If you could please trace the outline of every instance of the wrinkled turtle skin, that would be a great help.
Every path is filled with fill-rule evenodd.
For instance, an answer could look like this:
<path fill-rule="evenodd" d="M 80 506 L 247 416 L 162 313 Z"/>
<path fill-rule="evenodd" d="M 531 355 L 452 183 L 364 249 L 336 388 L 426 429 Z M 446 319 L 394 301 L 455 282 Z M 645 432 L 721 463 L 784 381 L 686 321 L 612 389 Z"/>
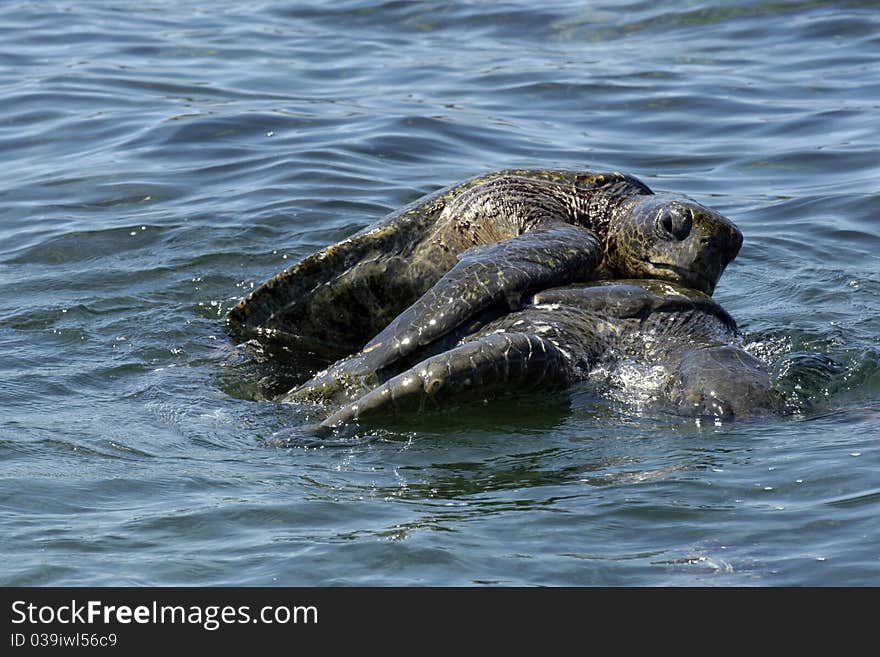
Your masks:
<path fill-rule="evenodd" d="M 737 255 L 743 237 L 730 220 L 686 197 L 674 194 L 655 194 L 639 180 L 625 174 L 550 170 L 503 170 L 479 176 L 428 195 L 349 238 L 313 254 L 257 288 L 228 312 L 226 321 L 229 332 L 240 339 L 257 338 L 322 352 L 335 359 L 368 346 L 383 352 L 392 344 L 403 343 L 409 333 L 431 341 L 494 304 L 515 308 L 523 295 L 546 287 L 601 278 L 629 277 L 656 278 L 679 283 L 711 294 L 725 266 Z M 436 301 L 453 293 L 467 297 L 445 315 L 431 311 Z M 399 316 L 433 288 L 434 295 L 406 317 Z M 454 274 L 446 287 L 434 287 L 447 274 Z"/>
<path fill-rule="evenodd" d="M 765 365 L 737 345 L 737 325 L 724 309 L 704 293 L 654 279 L 602 282 L 549 289 L 533 295 L 519 311 L 509 313 L 391 377 L 352 402 L 348 402 L 324 421 L 322 427 L 336 427 L 357 420 L 447 408 L 460 403 L 479 401 L 515 392 L 557 390 L 590 378 L 598 372 L 612 373 L 628 364 L 653 369 L 652 405 L 671 413 L 698 418 L 724 419 L 782 413 L 784 405 L 781 395 L 773 389 Z"/>

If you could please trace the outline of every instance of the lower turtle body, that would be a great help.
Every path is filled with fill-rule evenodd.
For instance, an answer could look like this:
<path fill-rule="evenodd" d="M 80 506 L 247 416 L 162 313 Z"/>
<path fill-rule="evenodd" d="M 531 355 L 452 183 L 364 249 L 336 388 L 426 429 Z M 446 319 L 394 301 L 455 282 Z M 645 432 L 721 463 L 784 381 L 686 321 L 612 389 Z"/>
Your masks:
<path fill-rule="evenodd" d="M 434 410 L 506 395 L 513 391 L 555 391 L 587 379 L 613 378 L 624 370 L 651 372 L 650 393 L 652 406 L 680 415 L 723 420 L 783 412 L 783 398 L 774 390 L 764 364 L 737 345 L 738 337 L 735 321 L 716 302 L 700 292 L 653 280 L 631 280 L 552 288 L 533 295 L 521 309 L 490 322 L 451 345 L 429 347 L 410 366 L 392 375 L 378 375 L 369 385 L 352 391 L 352 398 L 323 422 L 325 428 L 374 417 Z M 294 400 L 315 392 L 308 384 L 286 397 Z"/>

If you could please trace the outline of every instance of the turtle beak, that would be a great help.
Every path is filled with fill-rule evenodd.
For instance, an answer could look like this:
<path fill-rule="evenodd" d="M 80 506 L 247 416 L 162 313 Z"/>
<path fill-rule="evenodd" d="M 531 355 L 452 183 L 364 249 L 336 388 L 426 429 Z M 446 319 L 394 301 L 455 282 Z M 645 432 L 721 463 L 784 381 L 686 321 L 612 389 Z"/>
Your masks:
<path fill-rule="evenodd" d="M 728 230 L 719 232 L 709 238 L 705 252 L 712 256 L 714 253 L 714 259 L 717 264 L 717 272 L 714 277 L 713 289 L 727 265 L 734 260 L 741 248 L 743 241 L 743 236 L 739 229 L 733 224 L 729 223 Z"/>
<path fill-rule="evenodd" d="M 716 285 L 727 265 L 734 260 L 741 248 L 743 241 L 743 235 L 736 225 L 720 215 L 712 213 L 701 218 L 699 229 L 702 235 L 694 235 L 695 239 L 693 245 L 696 251 L 694 255 L 695 271 L 699 273 L 698 277 L 702 279 L 702 285 L 694 286 L 710 295 L 712 295 Z"/>

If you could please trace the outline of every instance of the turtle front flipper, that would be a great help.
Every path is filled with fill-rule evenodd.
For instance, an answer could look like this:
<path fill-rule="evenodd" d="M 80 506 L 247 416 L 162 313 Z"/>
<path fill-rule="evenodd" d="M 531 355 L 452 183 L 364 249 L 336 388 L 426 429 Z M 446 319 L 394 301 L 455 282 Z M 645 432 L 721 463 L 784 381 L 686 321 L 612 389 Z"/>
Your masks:
<path fill-rule="evenodd" d="M 491 309 L 498 308 L 498 315 L 520 308 L 521 297 L 540 289 L 593 279 L 600 256 L 598 242 L 592 232 L 582 227 L 554 223 L 496 243 L 475 247 L 463 253 L 457 264 L 412 305 L 395 319 L 359 352 L 342 360 L 284 396 L 283 400 L 304 400 L 329 399 L 338 402 L 355 398 L 393 373 L 394 368 L 440 339 L 479 317 L 492 317 Z"/>
<path fill-rule="evenodd" d="M 570 362 L 563 352 L 551 342 L 536 334 L 535 333 L 499 333 L 487 335 L 431 357 L 386 382 L 346 405 L 322 422 L 321 427 L 331 428 L 364 418 L 443 409 L 455 404 L 495 398 L 512 390 L 522 392 L 558 389 L 571 382 Z"/>

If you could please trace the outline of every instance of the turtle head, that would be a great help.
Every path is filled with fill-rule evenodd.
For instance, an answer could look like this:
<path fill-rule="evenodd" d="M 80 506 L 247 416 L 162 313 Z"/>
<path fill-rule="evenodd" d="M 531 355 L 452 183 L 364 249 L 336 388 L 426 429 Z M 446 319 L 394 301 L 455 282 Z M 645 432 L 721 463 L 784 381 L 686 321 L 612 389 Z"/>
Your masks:
<path fill-rule="evenodd" d="M 603 266 L 616 276 L 650 278 L 670 281 L 711 295 L 725 267 L 735 258 L 742 244 L 742 234 L 733 223 L 721 215 L 684 196 L 673 194 L 656 194 L 637 197 L 621 209 L 621 213 L 608 225 L 607 248 Z"/>

